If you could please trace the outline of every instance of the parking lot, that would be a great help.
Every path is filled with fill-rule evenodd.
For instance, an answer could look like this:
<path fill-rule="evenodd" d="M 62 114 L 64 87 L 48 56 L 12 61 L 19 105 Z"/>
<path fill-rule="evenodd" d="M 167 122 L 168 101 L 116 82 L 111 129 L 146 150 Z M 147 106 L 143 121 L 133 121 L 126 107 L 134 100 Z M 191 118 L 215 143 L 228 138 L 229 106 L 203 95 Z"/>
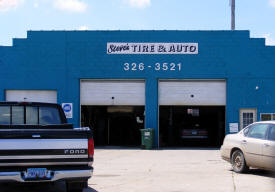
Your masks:
<path fill-rule="evenodd" d="M 94 174 L 93 178 L 89 180 L 89 188 L 84 191 L 86 192 L 138 192 L 142 191 L 155 192 L 232 192 L 275 192 L 275 177 L 273 173 L 256 169 L 252 169 L 248 174 L 237 174 L 232 172 L 230 164 L 222 160 L 218 149 L 214 148 L 186 148 L 151 150 L 142 150 L 135 148 L 112 148 L 99 148 L 95 150 Z M 37 185 L 33 186 L 11 185 L 5 186 L 0 184 L 0 191 L 17 192 L 30 191 L 51 192 L 65 192 L 65 184 L 61 182 L 55 185 Z"/>

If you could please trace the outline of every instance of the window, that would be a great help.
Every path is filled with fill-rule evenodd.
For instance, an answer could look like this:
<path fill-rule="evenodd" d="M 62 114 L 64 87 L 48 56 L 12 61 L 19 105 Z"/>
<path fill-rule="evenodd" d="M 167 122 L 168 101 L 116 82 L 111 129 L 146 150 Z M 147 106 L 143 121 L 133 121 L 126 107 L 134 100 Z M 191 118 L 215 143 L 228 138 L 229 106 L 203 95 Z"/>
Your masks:
<path fill-rule="evenodd" d="M 275 125 L 273 124 L 272 126 L 271 124 L 268 135 L 268 140 L 270 140 L 275 141 Z"/>
<path fill-rule="evenodd" d="M 190 115 L 195 116 L 193 117 L 198 117 L 199 115 L 199 109 L 187 109 L 187 114 Z"/>
<path fill-rule="evenodd" d="M 243 132 L 244 136 L 248 136 L 249 131 L 249 127 L 248 127 L 246 128 L 245 128 Z"/>
<path fill-rule="evenodd" d="M 266 134 L 266 132 L 269 126 L 268 124 L 254 124 L 256 125 L 251 125 L 253 126 L 249 127 L 249 131 L 247 135 L 247 136 L 253 138 L 264 139 Z"/>
<path fill-rule="evenodd" d="M 61 122 L 59 112 L 57 108 L 53 107 L 40 107 L 39 110 L 39 124 L 43 125 L 44 124 L 60 124 Z"/>
<path fill-rule="evenodd" d="M 242 118 L 243 122 L 243 127 L 245 127 L 254 122 L 253 117 L 253 113 L 249 113 L 251 112 L 247 113 L 243 113 L 243 120 Z"/>
<path fill-rule="evenodd" d="M 24 124 L 24 106 L 12 106 L 12 124 Z"/>
<path fill-rule="evenodd" d="M 38 107 L 26 106 L 26 124 L 38 124 Z"/>
<path fill-rule="evenodd" d="M 0 106 L 0 124 L 10 124 L 10 106 Z"/>
<path fill-rule="evenodd" d="M 26 124 L 31 125 L 38 125 L 38 124 L 42 125 L 61 124 L 61 119 L 59 111 L 59 109 L 55 107 L 49 106 L 0 106 L 0 124 L 5 125 L 9 124 L 16 125 Z"/>
<path fill-rule="evenodd" d="M 275 120 L 275 113 L 262 113 L 261 116 L 261 121 L 266 121 Z"/>
<path fill-rule="evenodd" d="M 241 109 L 240 112 L 240 128 L 242 129 L 249 125 L 250 124 L 256 121 L 256 109 Z"/>

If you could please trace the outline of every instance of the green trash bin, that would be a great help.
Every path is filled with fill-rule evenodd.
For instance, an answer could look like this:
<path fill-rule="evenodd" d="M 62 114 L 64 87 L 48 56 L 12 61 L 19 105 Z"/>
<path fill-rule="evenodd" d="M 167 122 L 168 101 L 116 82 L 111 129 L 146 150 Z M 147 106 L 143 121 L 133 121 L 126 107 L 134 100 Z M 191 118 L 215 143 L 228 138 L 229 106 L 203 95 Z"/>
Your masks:
<path fill-rule="evenodd" d="M 153 148 L 154 138 L 154 129 L 152 128 L 146 128 L 148 129 L 143 129 L 139 130 L 141 131 L 141 148 L 144 149 L 151 149 Z"/>

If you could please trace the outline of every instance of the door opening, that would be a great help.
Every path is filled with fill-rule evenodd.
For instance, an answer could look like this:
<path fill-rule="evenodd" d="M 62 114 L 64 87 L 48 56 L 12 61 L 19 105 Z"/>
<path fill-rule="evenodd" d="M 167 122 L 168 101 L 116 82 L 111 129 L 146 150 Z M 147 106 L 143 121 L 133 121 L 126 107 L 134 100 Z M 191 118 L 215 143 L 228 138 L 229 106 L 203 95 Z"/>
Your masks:
<path fill-rule="evenodd" d="M 225 106 L 160 106 L 159 112 L 160 146 L 220 146 L 223 140 L 225 133 Z"/>
<path fill-rule="evenodd" d="M 94 131 L 94 137 L 95 145 L 100 146 L 98 145 L 104 146 L 108 145 L 119 146 L 139 146 L 141 141 L 140 130 L 144 128 L 144 106 L 86 106 L 81 106 L 81 126 L 87 126 L 91 127 Z"/>

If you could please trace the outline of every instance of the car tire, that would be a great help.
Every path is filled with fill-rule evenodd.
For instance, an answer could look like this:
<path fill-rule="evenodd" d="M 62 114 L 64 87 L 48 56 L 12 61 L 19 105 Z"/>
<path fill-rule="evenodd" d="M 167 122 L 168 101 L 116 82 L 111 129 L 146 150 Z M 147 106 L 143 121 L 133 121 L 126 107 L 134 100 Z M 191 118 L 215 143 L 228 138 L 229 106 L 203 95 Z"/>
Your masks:
<path fill-rule="evenodd" d="M 238 173 L 242 173 L 247 172 L 249 168 L 246 163 L 244 156 L 244 155 L 241 150 L 235 150 L 232 154 L 231 158 L 231 162 L 232 166 L 234 172 Z"/>
<path fill-rule="evenodd" d="M 87 188 L 88 186 L 88 181 L 86 180 L 82 181 L 67 181 L 66 184 L 67 192 L 82 192 L 84 188 Z"/>

